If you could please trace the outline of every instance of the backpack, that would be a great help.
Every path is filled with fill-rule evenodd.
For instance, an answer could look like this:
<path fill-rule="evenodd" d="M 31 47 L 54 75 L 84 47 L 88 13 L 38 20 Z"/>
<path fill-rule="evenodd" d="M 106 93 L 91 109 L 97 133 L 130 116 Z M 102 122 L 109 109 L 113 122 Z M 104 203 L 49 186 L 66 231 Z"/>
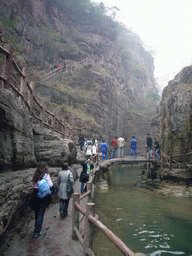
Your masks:
<path fill-rule="evenodd" d="M 51 194 L 51 190 L 49 185 L 46 179 L 47 175 L 46 173 L 43 178 L 43 179 L 40 180 L 38 184 L 38 197 L 42 199 L 43 198 L 47 195 Z"/>

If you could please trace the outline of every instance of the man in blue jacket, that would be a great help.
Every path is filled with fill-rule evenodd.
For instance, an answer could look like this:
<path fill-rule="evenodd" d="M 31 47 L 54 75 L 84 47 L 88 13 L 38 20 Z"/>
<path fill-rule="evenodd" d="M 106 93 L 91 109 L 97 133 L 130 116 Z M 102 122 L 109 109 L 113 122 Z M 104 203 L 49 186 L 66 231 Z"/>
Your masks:
<path fill-rule="evenodd" d="M 135 136 L 132 136 L 131 145 L 130 149 L 131 147 L 131 154 L 129 155 L 133 156 L 133 149 L 136 157 L 137 155 L 137 139 L 136 141 Z"/>
<path fill-rule="evenodd" d="M 100 149 L 102 153 L 102 160 L 106 159 L 104 158 L 108 159 L 108 153 L 107 155 L 108 147 L 107 145 L 104 140 L 100 145 Z"/>

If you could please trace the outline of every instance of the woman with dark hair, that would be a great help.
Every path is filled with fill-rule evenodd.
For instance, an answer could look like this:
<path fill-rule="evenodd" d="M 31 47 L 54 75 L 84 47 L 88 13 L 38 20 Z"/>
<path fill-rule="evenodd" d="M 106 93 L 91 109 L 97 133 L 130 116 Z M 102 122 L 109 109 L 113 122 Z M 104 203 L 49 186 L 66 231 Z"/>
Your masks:
<path fill-rule="evenodd" d="M 46 209 L 49 205 L 49 204 L 52 199 L 51 195 L 50 193 L 46 194 L 43 198 L 40 198 L 38 195 L 39 189 L 38 191 L 38 186 L 39 182 L 43 179 L 45 179 L 49 185 L 50 188 L 53 187 L 53 183 L 52 183 L 49 170 L 47 164 L 43 162 L 41 162 L 37 167 L 37 168 L 33 176 L 32 183 L 33 181 L 33 191 L 31 200 L 33 204 L 32 207 L 30 206 L 35 212 L 35 222 L 34 237 L 37 238 L 41 235 L 41 228 L 43 223 L 44 215 Z"/>
<path fill-rule="evenodd" d="M 82 167 L 82 171 L 81 172 L 79 181 L 81 182 L 81 194 L 83 194 L 87 192 L 87 183 L 89 179 L 90 170 L 94 168 L 93 161 L 92 163 L 91 159 L 89 159 L 85 162 L 80 164 L 83 166 Z"/>
<path fill-rule="evenodd" d="M 59 209 L 61 218 L 64 217 L 68 215 L 68 210 L 69 202 L 71 195 L 67 194 L 66 190 L 67 188 L 67 184 L 68 178 L 72 184 L 74 182 L 73 178 L 73 174 L 72 173 L 69 169 L 68 163 L 63 163 L 62 165 L 62 169 L 59 173 L 58 178 L 58 184 L 59 188 L 58 195 L 60 199 L 60 207 Z"/>

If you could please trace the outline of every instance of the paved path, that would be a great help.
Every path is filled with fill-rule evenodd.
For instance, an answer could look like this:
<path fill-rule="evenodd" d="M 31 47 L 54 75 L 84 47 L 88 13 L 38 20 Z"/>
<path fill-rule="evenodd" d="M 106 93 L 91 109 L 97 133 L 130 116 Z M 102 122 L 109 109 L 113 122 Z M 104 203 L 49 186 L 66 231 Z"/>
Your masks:
<path fill-rule="evenodd" d="M 42 230 L 42 235 L 38 238 L 33 237 L 34 224 L 34 220 L 30 221 L 28 228 L 24 234 L 22 239 L 21 234 L 15 235 L 8 249 L 4 254 L 4 256 L 17 256 L 21 255 L 30 256 L 53 256 L 57 255 L 68 256 L 78 256 L 82 255 L 82 247 L 79 241 L 75 241 L 71 239 L 72 229 L 72 199 L 70 200 L 69 209 L 69 214 L 66 218 L 62 219 L 60 218 L 59 207 L 59 200 L 57 199 L 50 205 L 49 209 L 46 210 Z M 74 185 L 74 189 L 77 194 L 80 190 L 80 183 L 78 179 Z M 81 206 L 84 210 L 86 206 L 86 197 L 81 202 Z"/>

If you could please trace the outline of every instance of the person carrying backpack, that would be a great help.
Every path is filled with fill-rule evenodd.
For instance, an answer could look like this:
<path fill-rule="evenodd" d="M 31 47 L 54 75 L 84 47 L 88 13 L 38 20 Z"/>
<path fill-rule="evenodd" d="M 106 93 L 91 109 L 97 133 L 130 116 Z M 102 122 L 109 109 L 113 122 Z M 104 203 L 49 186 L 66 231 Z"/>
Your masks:
<path fill-rule="evenodd" d="M 62 163 L 62 170 L 59 172 L 57 180 L 59 188 L 58 195 L 60 199 L 60 205 L 59 209 L 61 218 L 62 218 L 68 215 L 68 208 L 70 199 L 72 195 L 67 193 L 67 185 L 68 179 L 72 185 L 74 182 L 73 175 L 71 171 L 69 169 L 68 163 Z"/>
<path fill-rule="evenodd" d="M 44 215 L 45 211 L 52 199 L 52 195 L 51 188 L 54 188 L 50 175 L 50 173 L 47 165 L 45 162 L 41 162 L 37 167 L 37 168 L 33 176 L 32 183 L 33 181 L 33 191 L 32 195 L 33 207 L 29 206 L 35 211 L 35 222 L 34 237 L 37 238 L 41 235 L 41 228 L 43 223 Z"/>

